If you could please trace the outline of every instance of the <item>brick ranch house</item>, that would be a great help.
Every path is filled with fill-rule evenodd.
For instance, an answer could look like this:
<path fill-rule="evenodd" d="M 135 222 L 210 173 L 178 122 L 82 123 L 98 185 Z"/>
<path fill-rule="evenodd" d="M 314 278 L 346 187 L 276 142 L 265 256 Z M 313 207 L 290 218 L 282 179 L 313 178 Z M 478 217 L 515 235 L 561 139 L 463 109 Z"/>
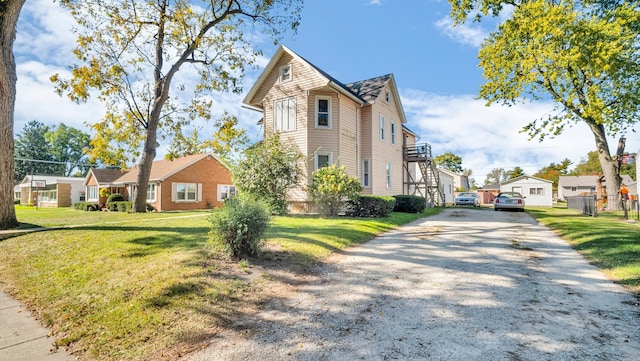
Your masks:
<path fill-rule="evenodd" d="M 227 166 L 215 156 L 207 153 L 187 156 L 171 160 L 162 159 L 153 162 L 147 192 L 147 203 L 151 204 L 157 211 L 166 211 L 208 209 L 222 206 L 224 200 L 236 191 L 231 180 L 231 174 Z M 87 201 L 102 204 L 106 202 L 108 196 L 99 194 L 101 189 L 106 189 L 112 194 L 117 193 L 122 194 L 126 200 L 132 200 L 137 188 L 137 178 L 139 169 L 137 165 L 124 173 L 118 170 L 91 169 L 85 178 L 86 194 Z"/>

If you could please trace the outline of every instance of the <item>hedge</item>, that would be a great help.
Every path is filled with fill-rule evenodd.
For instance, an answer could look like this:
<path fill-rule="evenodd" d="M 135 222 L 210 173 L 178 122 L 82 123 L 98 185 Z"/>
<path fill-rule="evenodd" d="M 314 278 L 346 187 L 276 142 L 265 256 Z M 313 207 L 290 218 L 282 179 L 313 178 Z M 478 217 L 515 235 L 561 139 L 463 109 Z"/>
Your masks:
<path fill-rule="evenodd" d="M 95 211 L 100 210 L 100 206 L 98 204 L 90 202 L 75 202 L 73 206 L 75 210 L 88 211 Z"/>
<path fill-rule="evenodd" d="M 397 200 L 394 208 L 394 212 L 415 213 L 419 213 L 423 212 L 426 207 L 426 198 L 421 196 L 411 195 L 397 195 L 393 197 Z"/>
<path fill-rule="evenodd" d="M 389 196 L 380 196 L 362 195 L 355 200 L 348 201 L 346 215 L 354 217 L 388 217 L 393 210 L 396 202 L 396 198 Z"/>

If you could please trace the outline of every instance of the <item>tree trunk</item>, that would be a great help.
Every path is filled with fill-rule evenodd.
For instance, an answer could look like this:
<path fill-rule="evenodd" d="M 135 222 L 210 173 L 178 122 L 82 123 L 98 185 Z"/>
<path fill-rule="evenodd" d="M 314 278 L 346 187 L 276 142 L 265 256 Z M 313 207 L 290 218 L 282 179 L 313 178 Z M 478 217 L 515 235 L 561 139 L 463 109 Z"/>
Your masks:
<path fill-rule="evenodd" d="M 621 178 L 619 175 L 619 168 L 617 160 L 611 157 L 604 127 L 603 125 L 592 122 L 588 122 L 589 125 L 595 138 L 596 148 L 605 180 L 606 184 L 606 195 L 613 196 L 617 195 L 621 184 Z"/>
<path fill-rule="evenodd" d="M 16 217 L 13 201 L 14 159 L 14 112 L 16 92 L 16 84 L 17 78 L 15 60 L 13 54 L 13 45 L 16 33 L 16 27 L 19 15 L 25 0 L 2 0 L 0 4 L 0 176 L 0 229 L 16 228 L 19 224 Z"/>
<path fill-rule="evenodd" d="M 147 185 L 149 184 L 150 173 L 156 154 L 156 134 L 158 121 L 150 120 L 145 141 L 144 149 L 139 167 L 139 172 L 137 178 L 137 189 L 131 211 L 134 213 L 142 213 L 146 212 Z"/>

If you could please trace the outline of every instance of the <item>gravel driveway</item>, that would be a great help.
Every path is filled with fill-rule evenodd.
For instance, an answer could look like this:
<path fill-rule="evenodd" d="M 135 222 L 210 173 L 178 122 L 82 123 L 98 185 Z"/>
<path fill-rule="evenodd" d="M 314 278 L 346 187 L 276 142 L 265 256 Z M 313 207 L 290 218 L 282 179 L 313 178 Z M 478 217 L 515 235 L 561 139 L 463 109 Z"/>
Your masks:
<path fill-rule="evenodd" d="M 320 269 L 318 278 L 302 286 L 290 297 L 275 301 L 253 316 L 238 320 L 235 330 L 214 340 L 209 348 L 189 356 L 189 360 L 533 360 L 640 360 L 640 318 L 636 299 L 609 280 L 549 230 L 539 225 L 525 213 L 470 209 L 447 208 L 440 215 L 423 219 L 383 235 L 361 246 L 347 250 Z"/>

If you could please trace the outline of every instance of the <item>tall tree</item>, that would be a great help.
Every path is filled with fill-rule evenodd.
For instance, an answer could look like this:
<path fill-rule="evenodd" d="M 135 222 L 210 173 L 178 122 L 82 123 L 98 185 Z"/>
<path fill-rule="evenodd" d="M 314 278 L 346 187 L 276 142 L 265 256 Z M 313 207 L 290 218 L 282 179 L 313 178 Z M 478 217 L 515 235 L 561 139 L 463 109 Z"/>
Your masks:
<path fill-rule="evenodd" d="M 443 168 L 451 171 L 455 173 L 460 173 L 463 171 L 462 164 L 462 158 L 456 155 L 451 152 L 447 152 L 437 156 L 434 159 L 435 164 Z"/>
<path fill-rule="evenodd" d="M 248 31 L 256 31 L 277 41 L 289 29 L 297 29 L 302 5 L 302 0 L 232 0 L 184 1 L 159 0 L 143 1 L 61 0 L 69 8 L 78 24 L 79 35 L 75 54 L 84 65 L 74 65 L 70 81 L 56 75 L 52 77 L 60 94 L 67 94 L 73 101 L 85 101 L 95 89 L 106 106 L 106 117 L 93 126 L 97 134 L 92 143 L 94 157 L 105 150 L 118 155 L 112 162 L 139 161 L 139 171 L 132 212 L 146 212 L 146 191 L 152 164 L 160 141 L 170 137 L 195 119 L 209 119 L 211 101 L 206 97 L 213 91 L 242 92 L 241 81 L 245 67 L 253 65 L 260 53 L 250 40 L 258 37 L 244 35 Z M 181 67 L 198 72 L 193 95 L 178 92 L 187 89 L 185 83 L 173 84 Z"/>
<path fill-rule="evenodd" d="M 508 171 L 506 175 L 508 179 L 512 179 L 526 174 L 523 169 L 519 166 L 515 166 L 511 171 Z"/>
<path fill-rule="evenodd" d="M 250 141 L 245 129 L 238 128 L 238 118 L 225 112 L 223 116 L 215 121 L 213 125 L 213 133 L 210 138 L 205 139 L 201 139 L 198 128 L 192 128 L 189 134 L 181 131 L 176 133 L 171 142 L 170 148 L 166 157 L 172 159 L 188 155 L 206 152 L 210 152 L 218 156 L 228 164 L 233 164 L 237 161 L 240 154 L 248 145 Z"/>
<path fill-rule="evenodd" d="M 47 140 L 47 134 L 50 130 L 49 126 L 35 120 L 26 124 L 21 133 L 16 136 L 15 143 L 15 156 L 16 160 L 15 167 L 15 181 L 19 182 L 28 174 L 52 174 L 62 175 L 58 165 L 54 163 L 55 159 L 52 154 L 51 148 Z"/>
<path fill-rule="evenodd" d="M 18 223 L 13 202 L 14 158 L 14 119 L 17 75 L 15 60 L 13 53 L 13 46 L 16 35 L 16 27 L 20 12 L 26 0 L 0 0 L 0 174 L 3 174 L 0 178 L 0 229 L 5 229 L 17 227 Z"/>
<path fill-rule="evenodd" d="M 597 151 L 589 151 L 586 158 L 581 158 L 581 161 L 579 162 L 571 173 L 571 174 L 576 175 L 597 175 L 602 174 L 602 169 Z"/>
<path fill-rule="evenodd" d="M 552 188 L 556 192 L 560 176 L 569 175 L 569 166 L 573 163 L 567 158 L 566 158 L 557 164 L 553 162 L 539 170 L 533 176 L 540 178 L 549 180 L 553 182 Z"/>
<path fill-rule="evenodd" d="M 640 44 L 638 37 L 640 26 L 640 10 L 637 2 L 623 1 L 606 2 L 585 0 L 565 1 L 537 0 L 516 2 L 503 0 L 450 0 L 453 16 L 457 23 L 463 23 L 472 12 L 480 9 L 476 19 L 489 15 L 498 16 L 505 5 L 514 6 L 511 15 L 486 40 L 479 53 L 480 64 L 487 82 L 480 88 L 480 97 L 491 103 L 511 105 L 523 99 L 552 99 L 556 105 L 556 111 L 530 123 L 524 129 L 531 137 L 540 139 L 561 134 L 565 127 L 581 122 L 587 125 L 593 134 L 599 159 L 610 193 L 615 194 L 620 187 L 619 162 L 610 152 L 606 137 L 623 134 L 638 121 L 640 110 Z"/>
<path fill-rule="evenodd" d="M 90 142 L 90 135 L 72 127 L 67 127 L 63 122 L 56 126 L 48 126 L 35 120 L 28 123 L 16 137 L 15 142 L 15 156 L 16 160 L 15 171 L 16 181 L 20 181 L 28 174 L 44 174 L 70 176 L 76 173 L 85 174 L 88 169 L 86 152 Z"/>
<path fill-rule="evenodd" d="M 90 146 L 90 135 L 76 128 L 66 126 L 64 123 L 60 123 L 57 127 L 53 127 L 50 131 L 45 134 L 47 142 L 50 148 L 52 158 L 61 164 L 61 173 L 65 176 L 70 176 L 76 173 L 82 174 L 84 176 L 90 167 L 86 164 L 89 162 L 87 154 Z"/>
<path fill-rule="evenodd" d="M 509 175 L 507 171 L 506 172 L 504 168 L 495 168 L 487 174 L 485 178 L 485 185 L 496 183 L 499 183 L 509 179 Z"/>

